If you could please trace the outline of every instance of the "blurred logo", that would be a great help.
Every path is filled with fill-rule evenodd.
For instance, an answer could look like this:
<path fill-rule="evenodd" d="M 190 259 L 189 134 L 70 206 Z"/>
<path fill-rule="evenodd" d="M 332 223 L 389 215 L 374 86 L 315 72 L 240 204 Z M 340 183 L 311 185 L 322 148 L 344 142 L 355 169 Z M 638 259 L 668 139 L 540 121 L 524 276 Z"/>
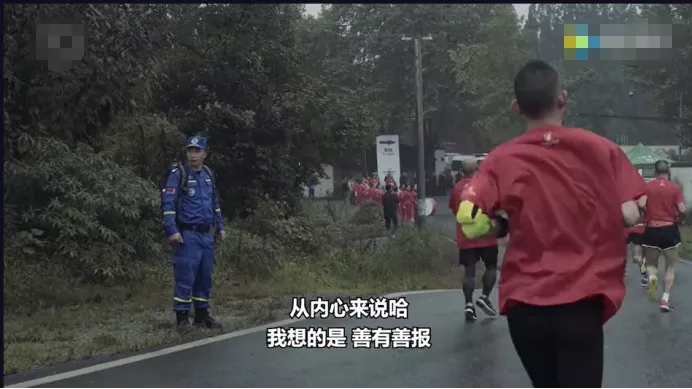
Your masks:
<path fill-rule="evenodd" d="M 554 139 L 552 133 L 553 132 L 548 132 L 544 134 L 543 139 L 543 145 L 546 146 L 552 146 L 559 143 L 559 139 Z"/>
<path fill-rule="evenodd" d="M 75 20 L 58 18 L 44 21 L 46 23 L 37 23 L 33 36 L 35 44 L 34 48 L 36 60 L 47 61 L 49 70 L 60 72 L 71 68 L 76 61 L 81 61 L 85 55 L 86 39 L 84 24 L 80 23 Z"/>

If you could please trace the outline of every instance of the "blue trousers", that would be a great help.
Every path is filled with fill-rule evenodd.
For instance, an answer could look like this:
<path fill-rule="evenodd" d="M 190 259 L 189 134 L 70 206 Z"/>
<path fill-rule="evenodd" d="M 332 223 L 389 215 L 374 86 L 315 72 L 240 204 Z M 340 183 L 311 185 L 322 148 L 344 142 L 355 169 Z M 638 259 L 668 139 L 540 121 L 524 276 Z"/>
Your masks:
<path fill-rule="evenodd" d="M 205 309 L 209 307 L 209 300 L 212 283 L 212 273 L 214 262 L 214 238 L 213 233 L 202 233 L 190 231 L 180 231 L 184 242 L 176 246 L 174 256 L 172 260 L 175 281 L 174 298 L 174 311 L 190 311 L 193 302 L 195 309 Z"/>

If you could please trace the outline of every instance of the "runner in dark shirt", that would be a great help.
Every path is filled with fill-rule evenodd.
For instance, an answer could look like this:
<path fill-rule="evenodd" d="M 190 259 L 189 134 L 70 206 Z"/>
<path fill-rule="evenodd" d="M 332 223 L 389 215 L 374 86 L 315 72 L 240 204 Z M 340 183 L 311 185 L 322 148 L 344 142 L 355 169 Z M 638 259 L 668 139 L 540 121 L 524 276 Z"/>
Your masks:
<path fill-rule="evenodd" d="M 392 185 L 386 185 L 386 192 L 382 196 L 383 214 L 384 212 L 385 225 L 387 232 L 395 233 L 398 224 L 397 208 L 399 203 L 399 196 L 393 192 L 393 188 Z"/>

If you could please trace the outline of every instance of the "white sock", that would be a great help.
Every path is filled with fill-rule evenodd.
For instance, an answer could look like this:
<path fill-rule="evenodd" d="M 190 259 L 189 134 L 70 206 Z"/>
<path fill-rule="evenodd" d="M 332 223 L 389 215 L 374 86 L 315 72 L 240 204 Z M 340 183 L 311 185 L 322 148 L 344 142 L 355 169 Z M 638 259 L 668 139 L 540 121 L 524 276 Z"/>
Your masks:
<path fill-rule="evenodd" d="M 669 293 L 663 293 L 662 298 L 663 301 L 668 302 L 669 300 Z"/>

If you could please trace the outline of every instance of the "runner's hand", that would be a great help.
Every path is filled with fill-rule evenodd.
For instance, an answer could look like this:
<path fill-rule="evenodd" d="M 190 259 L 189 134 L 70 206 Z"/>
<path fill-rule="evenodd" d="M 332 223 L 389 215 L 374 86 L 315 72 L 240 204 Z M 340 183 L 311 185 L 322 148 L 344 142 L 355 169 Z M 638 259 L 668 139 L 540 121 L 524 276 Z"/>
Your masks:
<path fill-rule="evenodd" d="M 180 243 L 181 245 L 183 242 L 183 240 L 181 234 L 178 232 L 168 237 L 169 244 L 170 243 L 175 245 Z"/>
<path fill-rule="evenodd" d="M 226 230 L 222 230 L 218 232 L 217 236 L 220 241 L 221 241 L 225 240 L 227 235 L 225 231 Z"/>

